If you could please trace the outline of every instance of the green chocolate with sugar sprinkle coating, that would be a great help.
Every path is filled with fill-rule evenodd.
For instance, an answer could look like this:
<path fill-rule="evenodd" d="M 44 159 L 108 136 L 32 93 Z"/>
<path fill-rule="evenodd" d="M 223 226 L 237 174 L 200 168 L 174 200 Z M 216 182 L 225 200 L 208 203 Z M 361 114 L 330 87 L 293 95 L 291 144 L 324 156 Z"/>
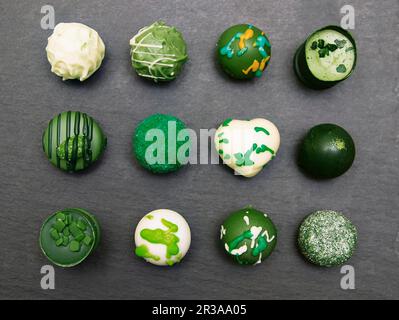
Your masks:
<path fill-rule="evenodd" d="M 134 155 L 141 166 L 153 173 L 162 174 L 176 171 L 184 165 L 184 161 L 188 159 L 191 147 L 191 142 L 188 136 L 184 140 L 178 137 L 185 133 L 186 126 L 183 121 L 171 115 L 163 114 L 153 114 L 139 123 L 135 130 L 132 140 L 132 146 Z M 164 139 L 156 136 L 149 140 L 148 135 L 152 132 L 156 132 L 163 135 Z M 181 150 L 186 150 L 184 157 L 178 155 Z M 169 144 L 173 145 L 170 149 Z M 188 150 L 185 146 L 189 146 Z M 155 145 L 157 147 L 152 149 Z"/>
<path fill-rule="evenodd" d="M 356 228 L 349 219 L 342 214 L 338 212 L 330 210 L 323 210 L 314 212 L 305 218 L 299 229 L 298 243 L 300 250 L 307 260 L 317 265 L 325 267 L 330 267 L 342 265 L 352 256 L 357 244 L 357 232 Z"/>

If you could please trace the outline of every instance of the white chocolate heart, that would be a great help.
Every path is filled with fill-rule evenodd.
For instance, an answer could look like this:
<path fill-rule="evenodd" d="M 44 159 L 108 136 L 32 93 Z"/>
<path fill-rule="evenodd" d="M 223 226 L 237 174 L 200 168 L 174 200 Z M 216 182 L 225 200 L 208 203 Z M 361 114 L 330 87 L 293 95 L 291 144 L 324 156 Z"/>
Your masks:
<path fill-rule="evenodd" d="M 280 143 L 280 135 L 276 126 L 268 120 L 261 118 L 257 118 L 252 120 L 240 120 L 228 119 L 223 122 L 216 132 L 214 140 L 216 149 L 224 163 L 233 169 L 237 173 L 246 177 L 252 177 L 259 173 L 268 162 L 274 158 L 278 150 Z"/>

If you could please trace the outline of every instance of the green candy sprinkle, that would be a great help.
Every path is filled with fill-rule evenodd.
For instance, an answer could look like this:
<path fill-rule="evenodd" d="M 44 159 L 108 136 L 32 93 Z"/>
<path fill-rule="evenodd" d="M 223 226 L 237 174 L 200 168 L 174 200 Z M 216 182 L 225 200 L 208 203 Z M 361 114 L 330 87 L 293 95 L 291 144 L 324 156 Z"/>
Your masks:
<path fill-rule="evenodd" d="M 59 234 L 57 230 L 53 228 L 51 228 L 50 231 L 50 236 L 51 236 L 53 240 L 58 240 L 60 238 Z"/>
<path fill-rule="evenodd" d="M 79 220 L 77 223 L 77 227 L 83 231 L 85 231 L 87 227 L 86 223 L 82 220 Z"/>
<path fill-rule="evenodd" d="M 316 50 L 318 46 L 318 45 L 316 41 L 313 41 L 311 47 L 312 50 Z"/>
<path fill-rule="evenodd" d="M 80 243 L 77 241 L 74 240 L 70 242 L 69 247 L 70 251 L 75 252 L 81 251 L 80 250 Z"/>
<path fill-rule="evenodd" d="M 65 221 L 66 216 L 65 215 L 64 213 L 60 212 L 59 211 L 56 215 L 56 219 L 59 220 Z"/>
<path fill-rule="evenodd" d="M 340 73 L 345 73 L 346 71 L 347 70 L 345 65 L 344 64 L 340 64 L 336 69 L 337 72 Z"/>
<path fill-rule="evenodd" d="M 341 40 L 335 39 L 334 41 L 335 43 L 339 49 L 344 48 L 345 44 L 346 44 L 346 40 L 345 39 Z"/>
<path fill-rule="evenodd" d="M 69 242 L 69 238 L 66 236 L 64 236 L 63 239 L 63 243 L 62 244 L 63 246 L 67 246 Z"/>
<path fill-rule="evenodd" d="M 58 238 L 60 239 L 56 240 L 56 245 L 57 247 L 62 245 L 63 243 L 63 239 L 62 238 Z"/>
<path fill-rule="evenodd" d="M 83 238 L 83 242 L 86 246 L 90 246 L 92 242 L 92 238 L 89 236 L 85 236 L 84 240 Z"/>
<path fill-rule="evenodd" d="M 74 240 L 80 242 L 85 238 L 85 234 L 83 233 L 79 234 L 77 237 L 76 236 Z"/>
<path fill-rule="evenodd" d="M 75 222 L 72 222 L 69 227 L 69 229 L 73 237 L 75 238 L 81 234 L 82 234 L 82 231 L 80 230 Z"/>
<path fill-rule="evenodd" d="M 69 237 L 70 233 L 70 231 L 68 227 L 65 227 L 63 231 L 63 235 L 67 237 Z"/>
<path fill-rule="evenodd" d="M 66 226 L 62 220 L 57 220 L 53 226 L 58 232 L 62 232 L 65 227 Z"/>

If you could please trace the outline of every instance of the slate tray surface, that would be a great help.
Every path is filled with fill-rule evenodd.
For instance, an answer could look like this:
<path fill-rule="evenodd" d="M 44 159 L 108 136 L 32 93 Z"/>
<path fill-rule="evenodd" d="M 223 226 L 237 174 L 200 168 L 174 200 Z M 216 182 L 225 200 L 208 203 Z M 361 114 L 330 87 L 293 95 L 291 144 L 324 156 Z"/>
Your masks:
<path fill-rule="evenodd" d="M 40 28 L 42 0 L 11 1 L 1 0 L 0 33 L 1 37 L 0 82 L 1 115 L 0 136 L 0 299 L 55 299 L 61 298 L 118 299 L 246 299 L 309 298 L 314 299 L 399 298 L 399 261 L 398 70 L 399 62 L 398 15 L 399 5 L 396 0 L 378 1 L 352 0 L 356 15 L 355 35 L 359 53 L 357 68 L 352 77 L 334 88 L 321 92 L 306 89 L 296 80 L 292 68 L 292 59 L 296 48 L 314 29 L 330 24 L 340 24 L 340 9 L 347 1 L 245 1 L 228 0 L 174 1 L 100 0 L 70 1 L 53 0 L 56 22 L 82 22 L 96 29 L 106 43 L 106 59 L 100 70 L 85 83 L 63 82 L 50 72 L 44 49 L 51 31 Z M 280 128 L 282 142 L 279 154 L 267 170 L 250 180 L 238 178 L 219 165 L 194 165 L 169 176 L 154 176 L 139 167 L 131 155 L 130 141 L 132 132 L 139 121 L 156 112 L 169 113 L 179 117 L 195 130 L 214 128 L 227 117 L 240 118 L 266 117 Z M 40 286 L 40 267 L 48 263 L 39 250 L 38 233 L 42 222 L 51 212 L 67 207 L 83 207 L 97 215 L 102 227 L 103 240 L 95 254 L 79 267 L 66 270 L 56 268 L 56 289 L 44 291 Z M 350 263 L 356 270 L 356 290 L 346 292 L 340 288 L 340 268 L 326 269 L 316 268 L 304 261 L 296 251 L 296 228 L 306 214 L 321 208 L 340 210 L 352 219 L 359 229 L 359 247 Z M 109 139 L 108 149 L 98 166 L 84 174 L 68 175 L 51 166 L 42 151 L 41 135 L 49 120 L 58 113 L 69 109 L 87 112 L 100 122 Z M 190 59 L 182 75 L 173 83 L 158 86 L 138 78 L 130 67 L 129 40 L 139 29 L 159 19 L 180 28 L 188 44 Z M 268 213 L 278 227 L 279 238 L 276 250 L 266 262 L 255 268 L 243 268 L 230 263 L 218 246 L 219 225 L 229 213 L 249 204 Z M 191 224 L 193 240 L 191 249 L 182 264 L 173 268 L 156 268 L 133 256 L 133 230 L 143 215 L 156 208 L 170 208 L 182 213 Z M 301 138 L 310 127 L 321 122 L 338 123 L 352 134 L 357 146 L 357 157 L 352 169 L 340 178 L 322 182 L 309 179 L 300 172 L 295 163 L 296 148 Z M 252 82 L 233 82 L 219 72 L 214 63 L 214 50 L 218 35 L 231 25 L 246 22 L 259 26 L 269 35 L 272 43 L 272 60 L 263 78 Z"/>

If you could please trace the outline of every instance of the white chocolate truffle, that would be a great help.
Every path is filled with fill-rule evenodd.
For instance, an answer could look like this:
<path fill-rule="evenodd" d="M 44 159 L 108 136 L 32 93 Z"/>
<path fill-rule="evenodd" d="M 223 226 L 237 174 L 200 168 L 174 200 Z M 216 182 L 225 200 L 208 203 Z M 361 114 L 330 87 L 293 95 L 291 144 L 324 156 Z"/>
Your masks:
<path fill-rule="evenodd" d="M 136 227 L 135 234 L 136 255 L 155 265 L 164 266 L 168 265 L 171 266 L 181 261 L 189 249 L 191 242 L 191 232 L 187 221 L 178 213 L 174 211 L 166 209 L 159 209 L 151 212 L 144 216 Z"/>
<path fill-rule="evenodd" d="M 250 120 L 238 120 L 228 119 L 223 122 L 216 132 L 214 140 L 216 149 L 224 163 L 233 169 L 238 174 L 247 177 L 252 177 L 259 173 L 268 162 L 274 158 L 278 150 L 280 143 L 280 135 L 276 126 L 268 120 L 260 118 Z"/>
<path fill-rule="evenodd" d="M 90 77 L 100 66 L 105 55 L 105 45 L 97 32 L 93 29 L 81 23 L 58 23 L 55 28 L 52 35 L 48 39 L 48 44 L 46 48 L 47 56 L 48 60 L 51 65 L 51 71 L 65 80 L 70 79 L 77 79 L 83 81 Z"/>

